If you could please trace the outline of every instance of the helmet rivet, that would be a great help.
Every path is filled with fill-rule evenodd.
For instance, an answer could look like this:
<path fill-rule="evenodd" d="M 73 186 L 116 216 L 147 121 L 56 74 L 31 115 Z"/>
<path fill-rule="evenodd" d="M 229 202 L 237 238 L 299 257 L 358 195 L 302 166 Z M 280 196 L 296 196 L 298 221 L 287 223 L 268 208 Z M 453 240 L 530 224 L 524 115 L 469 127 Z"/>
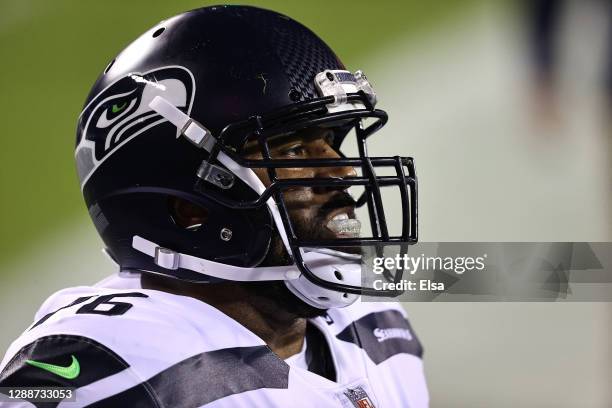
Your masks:
<path fill-rule="evenodd" d="M 327 72 L 326 75 L 327 79 L 331 81 L 334 81 L 334 77 L 332 73 L 331 72 Z"/>
<path fill-rule="evenodd" d="M 227 242 L 227 241 L 231 240 L 232 236 L 232 232 L 231 230 L 227 228 L 223 228 L 220 233 L 220 237 L 222 240 Z"/>

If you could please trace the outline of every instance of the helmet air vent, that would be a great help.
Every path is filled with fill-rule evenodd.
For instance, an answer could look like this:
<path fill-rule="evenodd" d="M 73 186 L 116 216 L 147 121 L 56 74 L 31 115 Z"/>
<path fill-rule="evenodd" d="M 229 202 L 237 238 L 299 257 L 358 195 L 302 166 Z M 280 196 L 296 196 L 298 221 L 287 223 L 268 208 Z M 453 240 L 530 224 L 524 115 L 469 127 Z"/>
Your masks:
<path fill-rule="evenodd" d="M 153 39 L 159 36 L 165 31 L 165 27 L 162 27 L 158 29 L 152 34 Z"/>

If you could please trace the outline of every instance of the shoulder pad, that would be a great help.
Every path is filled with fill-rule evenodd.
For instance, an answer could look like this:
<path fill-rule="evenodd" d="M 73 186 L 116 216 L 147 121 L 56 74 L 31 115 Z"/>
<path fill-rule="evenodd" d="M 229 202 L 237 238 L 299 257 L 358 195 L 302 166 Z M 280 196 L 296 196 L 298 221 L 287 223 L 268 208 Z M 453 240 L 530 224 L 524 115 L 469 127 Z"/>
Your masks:
<path fill-rule="evenodd" d="M 78 388 L 117 373 L 129 367 L 128 363 L 110 349 L 95 341 L 85 337 L 65 334 L 42 337 L 23 347 L 10 359 L 0 374 L 0 387 L 41 387 L 45 386 Z"/>

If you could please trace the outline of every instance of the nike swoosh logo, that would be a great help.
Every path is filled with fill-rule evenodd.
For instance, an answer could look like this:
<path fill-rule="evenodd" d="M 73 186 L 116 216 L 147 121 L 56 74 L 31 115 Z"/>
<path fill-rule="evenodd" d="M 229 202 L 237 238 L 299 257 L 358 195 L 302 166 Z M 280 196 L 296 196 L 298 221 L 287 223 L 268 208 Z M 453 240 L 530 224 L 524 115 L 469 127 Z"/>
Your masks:
<path fill-rule="evenodd" d="M 80 373 L 80 365 L 78 361 L 74 355 L 71 355 L 72 361 L 69 366 L 62 366 L 45 363 L 32 360 L 26 360 L 26 363 L 30 365 L 44 370 L 61 377 L 69 380 L 74 379 L 78 377 Z"/>

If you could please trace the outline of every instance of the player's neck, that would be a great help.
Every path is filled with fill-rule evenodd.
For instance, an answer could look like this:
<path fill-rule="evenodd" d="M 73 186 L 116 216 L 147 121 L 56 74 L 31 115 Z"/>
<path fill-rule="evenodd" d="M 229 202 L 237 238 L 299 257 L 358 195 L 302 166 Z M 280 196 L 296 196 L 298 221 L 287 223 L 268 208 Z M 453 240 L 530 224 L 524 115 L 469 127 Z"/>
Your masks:
<path fill-rule="evenodd" d="M 305 335 L 307 321 L 292 314 L 274 307 L 265 299 L 255 298 L 240 286 L 234 283 L 200 284 L 191 284 L 172 279 L 143 274 L 141 280 L 142 287 L 146 289 L 153 289 L 184 296 L 190 296 L 211 305 L 239 323 L 259 337 L 281 358 L 285 359 L 301 351 Z"/>
<path fill-rule="evenodd" d="M 262 339 L 270 348 L 275 353 L 281 358 L 285 359 L 300 352 L 305 337 L 307 320 L 293 316 L 290 318 L 280 318 L 275 314 L 273 315 L 266 312 L 266 308 L 252 302 L 252 299 L 246 300 L 235 300 L 225 303 L 216 303 L 211 299 L 200 299 L 210 304 L 241 324 Z"/>

